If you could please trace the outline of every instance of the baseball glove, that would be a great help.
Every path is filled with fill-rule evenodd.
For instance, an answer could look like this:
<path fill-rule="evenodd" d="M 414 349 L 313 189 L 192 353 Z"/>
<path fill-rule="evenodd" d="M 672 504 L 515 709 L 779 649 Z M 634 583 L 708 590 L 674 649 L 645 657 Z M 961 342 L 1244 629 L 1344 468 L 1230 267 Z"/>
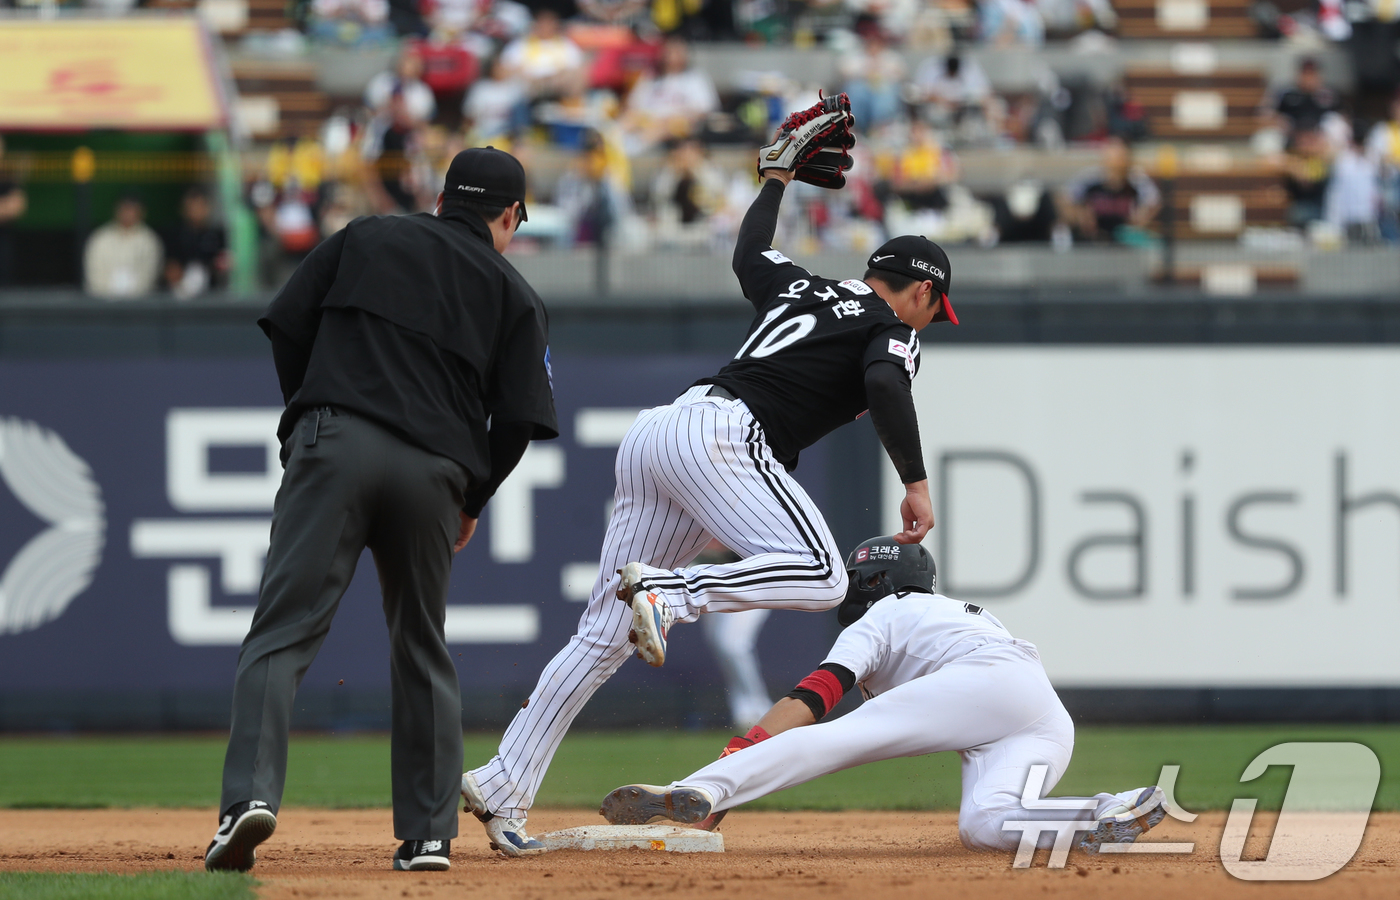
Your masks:
<path fill-rule="evenodd" d="M 822 187 L 835 189 L 845 186 L 845 173 L 854 164 L 849 152 L 855 141 L 849 98 L 844 92 L 824 99 L 808 108 L 790 114 L 779 127 L 772 143 L 761 148 L 757 167 L 760 177 L 769 169 L 780 169 L 793 172 L 796 179 Z"/>

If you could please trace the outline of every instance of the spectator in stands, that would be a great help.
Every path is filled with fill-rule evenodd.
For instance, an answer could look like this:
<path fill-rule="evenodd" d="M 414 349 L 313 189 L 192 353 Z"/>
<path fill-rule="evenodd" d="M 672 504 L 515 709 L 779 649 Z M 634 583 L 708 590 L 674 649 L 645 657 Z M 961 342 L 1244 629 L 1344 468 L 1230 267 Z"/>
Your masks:
<path fill-rule="evenodd" d="M 321 42 L 350 47 L 384 44 L 394 37 L 394 29 L 389 23 L 390 8 L 387 0 L 312 0 L 309 25 L 309 32 L 312 38 Z"/>
<path fill-rule="evenodd" d="M 943 57 L 929 57 L 919 67 L 912 81 L 912 95 L 920 102 L 929 104 L 946 113 L 947 119 L 969 110 L 975 111 L 982 110 L 993 94 L 989 80 L 977 60 L 955 52 Z"/>
<path fill-rule="evenodd" d="M 515 134 L 529 123 L 528 94 L 524 81 L 513 76 L 505 62 L 498 56 L 492 63 L 487 77 L 477 81 L 466 94 L 463 104 L 463 115 L 475 139 L 482 144 Z"/>
<path fill-rule="evenodd" d="M 1278 97 L 1274 107 L 1276 125 L 1287 135 L 1320 127 L 1326 114 L 1336 111 L 1338 105 L 1335 93 L 1323 84 L 1319 63 L 1313 58 L 1304 58 L 1298 65 L 1295 85 L 1283 91 Z"/>
<path fill-rule="evenodd" d="M 594 22 L 613 24 L 622 24 L 635 23 L 648 9 L 648 0 L 578 0 L 579 11 L 588 19 Z"/>
<path fill-rule="evenodd" d="M 707 72 L 691 66 L 687 41 L 678 36 L 667 37 L 663 46 L 656 75 L 640 79 L 628 96 L 624 125 L 629 134 L 629 150 L 636 151 L 652 147 L 665 140 L 678 140 L 689 136 L 702 127 L 705 115 L 719 109 L 719 98 L 714 85 Z"/>
<path fill-rule="evenodd" d="M 503 52 L 502 59 L 511 76 L 523 80 L 531 97 L 535 99 L 554 99 L 566 93 L 570 84 L 583 78 L 584 56 L 579 47 L 563 33 L 559 14 L 550 7 L 537 10 L 530 32 L 508 45 Z"/>
<path fill-rule="evenodd" d="M 925 4 L 920 0 L 844 0 L 842 6 L 850 13 L 855 14 L 858 24 L 868 18 L 886 35 L 898 35 L 902 38 L 907 38 L 913 30 L 922 8 Z M 823 2 L 817 2 L 809 5 L 822 6 Z"/>
<path fill-rule="evenodd" d="M 1315 126 L 1297 131 L 1284 161 L 1284 185 L 1290 200 L 1289 221 L 1293 226 L 1305 229 L 1313 222 L 1322 220 L 1324 216 L 1327 188 L 1330 179 L 1332 151 L 1321 129 Z"/>
<path fill-rule="evenodd" d="M 1367 156 L 1349 129 L 1347 142 L 1334 155 L 1326 193 L 1325 219 L 1353 243 L 1372 243 L 1379 235 L 1380 196 L 1379 192 L 1380 170 L 1375 161 Z"/>
<path fill-rule="evenodd" d="M 1039 12 L 1030 0 L 985 0 L 979 7 L 979 31 L 983 43 L 998 46 L 1013 46 L 1042 47 L 1045 39 L 1045 27 Z"/>
<path fill-rule="evenodd" d="M 376 114 L 386 114 L 393 98 L 398 95 L 402 100 L 406 113 L 415 124 L 426 123 L 433 119 L 436 109 L 436 102 L 433 92 L 422 80 L 424 64 L 422 55 L 415 43 L 405 43 L 397 59 L 393 70 L 380 72 L 371 79 L 366 88 L 364 98 L 366 106 Z"/>
<path fill-rule="evenodd" d="M 417 212 L 425 208 L 425 200 L 419 195 L 423 180 L 420 176 L 422 126 L 410 112 L 404 96 L 397 91 L 391 96 L 388 108 L 367 127 L 363 156 L 372 173 L 367 185 L 375 206 L 382 214 L 396 214 Z"/>
<path fill-rule="evenodd" d="M 27 209 L 27 194 L 20 185 L 9 177 L 4 166 L 5 143 L 2 135 L 0 135 L 0 287 L 6 286 L 14 280 L 13 239 L 11 235 L 11 224 L 24 215 Z"/>
<path fill-rule="evenodd" d="M 907 68 L 903 58 L 888 42 L 875 17 L 863 14 L 854 25 L 861 40 L 859 46 L 853 51 L 844 55 L 838 62 L 838 71 L 844 82 L 844 90 L 849 94 L 853 114 L 864 129 L 877 128 L 894 120 L 900 110 L 901 86 L 907 75 Z"/>
<path fill-rule="evenodd" d="M 578 150 L 585 134 L 590 131 L 612 131 L 611 126 L 617 118 L 619 105 L 616 97 L 611 91 L 603 90 L 590 91 L 585 79 L 580 78 L 570 82 L 558 100 L 536 104 L 534 115 L 536 121 L 547 127 L 547 132 L 552 143 L 567 150 Z"/>
<path fill-rule="evenodd" d="M 1012 184 L 1003 195 L 994 198 L 992 204 L 999 243 L 1051 243 L 1058 217 L 1052 194 L 1039 181 L 1032 179 L 1020 179 Z"/>
<path fill-rule="evenodd" d="M 685 138 L 673 143 L 665 163 L 654 179 L 651 192 L 653 209 L 656 217 L 655 231 L 660 243 L 687 246 L 700 246 L 710 242 L 709 217 L 723 202 L 728 186 L 726 176 L 707 158 L 703 144 L 697 138 Z"/>
<path fill-rule="evenodd" d="M 108 299 L 124 299 L 145 296 L 155 289 L 161 268 L 162 248 L 159 238 L 144 222 L 145 210 L 142 200 L 136 194 L 126 194 L 118 200 L 112 221 L 100 227 L 89 237 L 84 252 L 85 287 L 88 293 Z"/>
<path fill-rule="evenodd" d="M 1119 138 L 1108 138 L 1103 147 L 1100 166 L 1074 179 L 1066 188 L 1066 217 L 1082 239 L 1104 241 L 1121 240 L 1130 234 L 1124 229 L 1145 229 L 1155 217 L 1160 207 L 1160 194 L 1152 180 L 1139 168 L 1134 166 L 1130 147 Z"/>
<path fill-rule="evenodd" d="M 910 122 L 907 140 L 897 158 L 891 185 L 893 191 L 910 210 L 932 209 L 941 210 L 948 208 L 948 199 L 945 188 L 958 180 L 959 172 L 957 160 L 952 151 L 944 147 L 930 127 L 916 119 Z"/>
<path fill-rule="evenodd" d="M 517 39 L 529 30 L 531 19 L 529 8 L 513 0 L 434 0 L 430 14 L 435 36 L 445 41 L 457 41 L 480 60 L 496 55 L 500 47 Z"/>
<path fill-rule="evenodd" d="M 1110 32 L 1116 28 L 1117 16 L 1109 0 L 1036 0 L 1036 8 L 1047 30 L 1058 35 L 1072 35 L 1093 27 Z"/>
<path fill-rule="evenodd" d="M 1366 143 L 1366 154 L 1379 171 L 1379 188 L 1381 204 L 1380 229 L 1383 237 L 1390 242 L 1400 241 L 1400 89 L 1391 98 L 1390 118 L 1377 124 L 1370 130 Z"/>
<path fill-rule="evenodd" d="M 226 246 L 225 230 L 213 221 L 210 199 L 202 187 L 191 187 L 182 198 L 180 221 L 165 238 L 165 283 L 179 299 L 188 299 L 203 293 L 213 287 L 222 287 L 225 283 L 230 261 Z"/>
<path fill-rule="evenodd" d="M 569 224 L 568 242 L 575 244 L 596 244 L 609 242 L 615 229 L 631 212 L 628 188 L 610 164 L 608 149 L 602 136 L 594 130 L 584 133 L 580 152 L 571 158 L 569 167 L 556 184 L 555 205 L 560 208 Z"/>
<path fill-rule="evenodd" d="M 1001 107 L 982 68 L 975 59 L 952 52 L 944 58 L 930 57 L 921 64 L 908 88 L 908 97 L 923 105 L 924 117 L 936 126 L 954 129 L 961 133 L 979 132 L 988 137 L 1001 132 Z"/>

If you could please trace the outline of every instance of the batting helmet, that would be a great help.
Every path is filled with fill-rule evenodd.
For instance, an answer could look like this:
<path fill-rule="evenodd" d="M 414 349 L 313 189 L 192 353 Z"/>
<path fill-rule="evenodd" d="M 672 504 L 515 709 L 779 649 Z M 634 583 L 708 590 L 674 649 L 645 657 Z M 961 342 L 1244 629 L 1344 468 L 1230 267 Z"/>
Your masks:
<path fill-rule="evenodd" d="M 845 563 L 849 579 L 846 597 L 838 609 L 838 620 L 843 627 L 855 623 L 876 602 L 892 593 L 915 590 L 933 593 L 936 583 L 936 568 L 932 556 L 919 544 L 898 544 L 892 536 L 881 536 L 865 540 L 853 550 Z"/>

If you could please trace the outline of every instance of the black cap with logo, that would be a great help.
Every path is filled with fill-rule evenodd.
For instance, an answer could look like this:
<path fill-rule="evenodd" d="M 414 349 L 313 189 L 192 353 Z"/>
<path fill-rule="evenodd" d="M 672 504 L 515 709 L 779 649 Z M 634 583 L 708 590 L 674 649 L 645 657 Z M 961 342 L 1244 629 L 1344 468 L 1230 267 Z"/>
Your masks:
<path fill-rule="evenodd" d="M 889 240 L 871 255 L 867 263 L 868 268 L 893 272 L 919 281 L 928 280 L 933 282 L 934 291 L 943 295 L 942 308 L 932 321 L 949 321 L 958 325 L 958 320 L 947 297 L 951 282 L 951 266 L 945 251 L 935 243 L 920 235 L 902 235 Z"/>
<path fill-rule="evenodd" d="M 464 150 L 456 154 L 447 171 L 443 189 L 446 196 L 474 200 L 489 206 L 507 207 L 517 201 L 521 203 L 521 220 L 527 220 L 525 208 L 526 183 L 525 172 L 520 162 L 507 152 L 489 146 Z"/>

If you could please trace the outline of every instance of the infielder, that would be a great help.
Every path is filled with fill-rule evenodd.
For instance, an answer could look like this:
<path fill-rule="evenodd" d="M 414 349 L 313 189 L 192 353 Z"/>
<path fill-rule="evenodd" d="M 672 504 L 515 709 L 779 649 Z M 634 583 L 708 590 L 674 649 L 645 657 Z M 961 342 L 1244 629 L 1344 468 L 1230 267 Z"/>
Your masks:
<path fill-rule="evenodd" d="M 1022 798 L 1031 765 L 1046 765 L 1045 790 L 1054 787 L 1070 762 L 1074 739 L 1073 724 L 1047 678 L 1034 644 L 1014 638 L 986 609 L 936 594 L 934 563 L 922 546 L 879 536 L 860 545 L 846 561 L 850 587 L 837 617 L 846 628 L 821 666 L 774 706 L 746 737 L 734 737 L 719 760 L 667 787 L 635 784 L 616 789 L 604 799 L 600 812 L 613 824 L 642 824 L 658 816 L 693 825 L 746 802 L 838 770 L 886 759 L 957 750 L 963 759 L 959 835 L 965 847 L 976 850 L 1015 850 L 1022 832 L 1003 830 L 1003 822 L 1046 818 L 1046 811 L 1023 809 Z M 1097 793 L 1090 809 L 1056 811 L 1059 818 L 1085 820 L 1086 833 L 1078 842 L 1079 848 L 1095 853 L 1103 843 L 1131 843 L 1165 816 L 1162 790 L 1148 786 L 1117 794 Z M 855 684 L 867 702 L 841 718 L 817 725 Z"/>
<path fill-rule="evenodd" d="M 899 542 L 918 543 L 933 523 L 911 386 L 919 365 L 918 331 L 935 320 L 957 321 L 948 302 L 950 266 L 943 250 L 921 236 L 895 237 L 872 256 L 864 280 L 835 281 L 814 275 L 771 247 L 782 195 L 794 176 L 843 184 L 844 144 L 839 130 L 850 115 L 838 96 L 794 116 L 786 137 L 759 152 L 765 183 L 741 226 L 732 265 L 745 295 L 754 305 L 757 317 L 733 360 L 714 376 L 702 379 L 670 405 L 642 411 L 621 443 L 616 460 L 616 491 L 596 581 L 576 634 L 547 666 L 524 707 L 513 719 L 493 760 L 461 778 L 466 808 L 483 821 L 493 845 L 510 857 L 545 852 L 525 831 L 526 816 L 557 747 L 583 705 L 633 651 L 655 667 L 664 664 L 667 632 L 673 620 L 692 621 L 703 613 L 769 608 L 821 611 L 840 603 L 848 584 L 833 537 L 817 508 L 790 474 L 802 449 L 868 410 L 879 436 L 906 488 Z M 811 148 L 805 141 L 833 130 L 831 163 L 805 173 L 799 161 Z M 686 566 L 714 538 L 742 557 L 735 563 Z"/>

